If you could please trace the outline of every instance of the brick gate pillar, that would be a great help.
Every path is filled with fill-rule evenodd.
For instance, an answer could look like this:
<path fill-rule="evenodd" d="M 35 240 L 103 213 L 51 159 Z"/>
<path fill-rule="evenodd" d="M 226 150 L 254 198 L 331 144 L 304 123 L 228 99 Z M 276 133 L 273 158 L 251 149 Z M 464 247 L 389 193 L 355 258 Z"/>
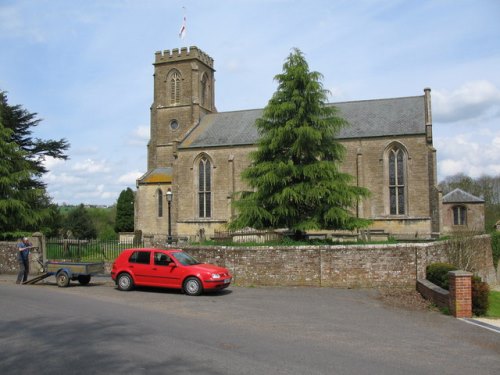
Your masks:
<path fill-rule="evenodd" d="M 451 271 L 448 273 L 449 277 L 449 283 L 450 313 L 457 318 L 468 318 L 472 317 L 472 287 L 471 285 L 472 273 L 464 271 L 458 270 L 456 271 Z"/>

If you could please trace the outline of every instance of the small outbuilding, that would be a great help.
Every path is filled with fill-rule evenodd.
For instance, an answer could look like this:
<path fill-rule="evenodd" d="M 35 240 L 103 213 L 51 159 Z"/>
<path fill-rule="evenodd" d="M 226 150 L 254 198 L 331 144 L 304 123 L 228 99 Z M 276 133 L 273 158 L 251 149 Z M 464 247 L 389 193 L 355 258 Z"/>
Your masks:
<path fill-rule="evenodd" d="M 447 233 L 466 230 L 484 232 L 485 228 L 485 215 L 484 200 L 458 188 L 443 196 L 442 200 L 443 226 L 443 233 Z"/>

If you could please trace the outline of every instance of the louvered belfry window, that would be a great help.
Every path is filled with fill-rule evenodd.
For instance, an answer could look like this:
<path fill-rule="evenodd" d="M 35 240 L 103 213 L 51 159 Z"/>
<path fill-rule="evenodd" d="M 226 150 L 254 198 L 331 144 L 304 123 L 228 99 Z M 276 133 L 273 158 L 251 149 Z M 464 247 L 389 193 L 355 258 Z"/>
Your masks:
<path fill-rule="evenodd" d="M 176 104 L 180 103 L 180 93 L 181 77 L 179 72 L 175 72 L 171 74 L 170 79 L 170 104 Z"/>

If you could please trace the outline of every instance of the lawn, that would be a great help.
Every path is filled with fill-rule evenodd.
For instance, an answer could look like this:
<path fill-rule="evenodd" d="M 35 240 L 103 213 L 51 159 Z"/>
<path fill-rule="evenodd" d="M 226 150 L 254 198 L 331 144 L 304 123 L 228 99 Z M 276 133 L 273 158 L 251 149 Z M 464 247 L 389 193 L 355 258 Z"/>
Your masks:
<path fill-rule="evenodd" d="M 487 316 L 490 317 L 500 318 L 500 291 L 490 291 L 489 296 L 489 307 L 487 312 Z"/>

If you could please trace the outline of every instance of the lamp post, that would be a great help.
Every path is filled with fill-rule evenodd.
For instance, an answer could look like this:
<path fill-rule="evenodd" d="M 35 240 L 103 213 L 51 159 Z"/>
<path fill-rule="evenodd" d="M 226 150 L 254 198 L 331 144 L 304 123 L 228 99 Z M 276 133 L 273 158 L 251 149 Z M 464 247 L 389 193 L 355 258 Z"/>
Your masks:
<path fill-rule="evenodd" d="M 172 242 L 171 223 L 171 205 L 173 194 L 170 187 L 166 193 L 166 197 L 168 205 L 168 232 L 167 243 L 170 245 Z"/>

